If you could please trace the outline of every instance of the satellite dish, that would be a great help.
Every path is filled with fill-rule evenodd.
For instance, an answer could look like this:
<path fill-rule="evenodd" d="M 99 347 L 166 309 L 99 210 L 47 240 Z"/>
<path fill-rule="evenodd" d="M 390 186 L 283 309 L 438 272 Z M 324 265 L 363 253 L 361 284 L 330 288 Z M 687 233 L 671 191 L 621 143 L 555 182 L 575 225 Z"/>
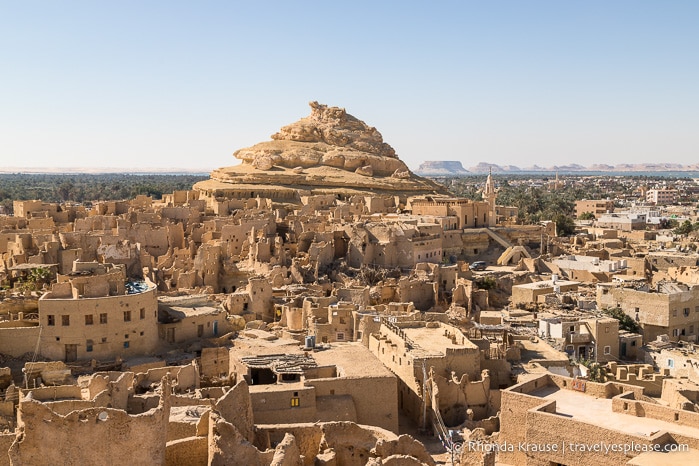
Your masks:
<path fill-rule="evenodd" d="M 109 417 L 108 413 L 105 411 L 98 413 L 98 419 L 101 421 L 106 421 Z"/>

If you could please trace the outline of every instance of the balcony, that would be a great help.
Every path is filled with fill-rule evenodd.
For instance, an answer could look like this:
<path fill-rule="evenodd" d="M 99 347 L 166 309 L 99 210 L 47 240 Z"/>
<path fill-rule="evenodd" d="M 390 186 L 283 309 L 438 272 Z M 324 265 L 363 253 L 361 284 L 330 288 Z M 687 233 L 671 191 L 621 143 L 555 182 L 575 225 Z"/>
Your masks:
<path fill-rule="evenodd" d="M 591 342 L 591 334 L 587 333 L 573 333 L 573 332 L 569 334 L 569 343 L 574 344 L 583 344 Z"/>

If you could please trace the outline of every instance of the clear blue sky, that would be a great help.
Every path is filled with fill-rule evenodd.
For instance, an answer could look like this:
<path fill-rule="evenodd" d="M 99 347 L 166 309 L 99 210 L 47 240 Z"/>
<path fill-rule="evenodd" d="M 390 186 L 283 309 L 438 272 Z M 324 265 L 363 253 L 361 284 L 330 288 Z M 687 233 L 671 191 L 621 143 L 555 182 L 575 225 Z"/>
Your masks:
<path fill-rule="evenodd" d="M 406 163 L 414 169 L 424 160 L 461 160 L 466 168 L 482 161 L 526 167 L 532 165 L 659 162 L 699 163 L 699 1 L 453 1 L 252 2 L 176 1 L 0 1 L 0 161 L 2 166 L 47 167 L 179 167 L 208 169 L 236 164 L 232 151 L 266 140 L 282 126 L 309 114 L 308 100 L 342 107 L 379 130 Z"/>

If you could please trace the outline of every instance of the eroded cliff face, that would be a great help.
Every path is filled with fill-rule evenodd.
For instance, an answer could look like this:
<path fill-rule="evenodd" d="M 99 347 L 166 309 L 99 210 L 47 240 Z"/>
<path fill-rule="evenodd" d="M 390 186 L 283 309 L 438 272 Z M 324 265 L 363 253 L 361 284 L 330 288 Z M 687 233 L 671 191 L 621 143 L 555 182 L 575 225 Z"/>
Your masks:
<path fill-rule="evenodd" d="M 396 157 L 395 151 L 389 144 L 385 143 L 379 131 L 347 113 L 345 109 L 311 102 L 311 115 L 284 127 L 272 136 L 272 140 L 236 151 L 233 156 L 260 170 L 269 170 L 275 166 L 289 168 L 307 168 L 319 166 L 326 166 L 355 172 L 365 176 L 391 176 L 405 178 L 411 175 L 406 165 Z"/>
<path fill-rule="evenodd" d="M 193 189 L 200 192 L 201 199 L 216 205 L 224 199 L 238 199 L 266 197 L 280 203 L 299 203 L 301 195 L 320 195 L 347 196 L 373 194 L 400 196 L 404 203 L 408 196 L 423 195 L 448 194 L 445 187 L 425 178 L 413 174 L 397 156 L 394 149 L 384 141 L 379 131 L 351 115 L 344 109 L 311 102 L 311 114 L 290 125 L 285 126 L 268 141 L 236 151 L 233 155 L 243 163 L 237 165 L 219 168 L 211 173 L 211 179 L 194 184 Z"/>
<path fill-rule="evenodd" d="M 391 146 L 384 142 L 382 136 L 374 127 L 370 127 L 362 121 L 347 113 L 344 108 L 332 107 L 315 102 L 311 102 L 311 115 L 283 128 L 277 133 L 271 136 L 273 140 L 288 140 L 304 142 L 323 142 L 331 145 L 349 148 L 385 157 L 396 157 L 395 151 Z"/>

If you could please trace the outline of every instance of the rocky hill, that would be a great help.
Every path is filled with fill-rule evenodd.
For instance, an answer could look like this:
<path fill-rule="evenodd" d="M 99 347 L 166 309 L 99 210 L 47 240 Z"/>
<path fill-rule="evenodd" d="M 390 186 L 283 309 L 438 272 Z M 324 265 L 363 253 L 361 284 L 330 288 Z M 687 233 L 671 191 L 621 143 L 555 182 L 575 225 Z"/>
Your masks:
<path fill-rule="evenodd" d="M 290 168 L 308 168 L 316 166 L 328 166 L 367 175 L 392 176 L 398 178 L 409 178 L 410 174 L 406 165 L 396 157 L 395 150 L 384 142 L 379 132 L 346 112 L 344 108 L 330 107 L 311 101 L 311 115 L 285 127 L 271 136 L 272 141 L 263 142 L 235 152 L 234 157 L 261 170 L 269 170 L 274 166 Z"/>
<path fill-rule="evenodd" d="M 260 193 L 263 189 L 268 197 L 280 199 L 297 199 L 301 192 L 308 194 L 360 194 L 368 192 L 401 195 L 446 194 L 446 188 L 432 181 L 413 174 L 397 156 L 394 149 L 384 141 L 379 131 L 347 113 L 345 109 L 310 102 L 311 114 L 283 128 L 271 136 L 271 140 L 238 150 L 232 154 L 243 162 L 239 165 L 221 168 L 211 172 L 211 179 L 196 184 L 194 188 L 214 196 L 229 197 L 244 193 Z"/>

